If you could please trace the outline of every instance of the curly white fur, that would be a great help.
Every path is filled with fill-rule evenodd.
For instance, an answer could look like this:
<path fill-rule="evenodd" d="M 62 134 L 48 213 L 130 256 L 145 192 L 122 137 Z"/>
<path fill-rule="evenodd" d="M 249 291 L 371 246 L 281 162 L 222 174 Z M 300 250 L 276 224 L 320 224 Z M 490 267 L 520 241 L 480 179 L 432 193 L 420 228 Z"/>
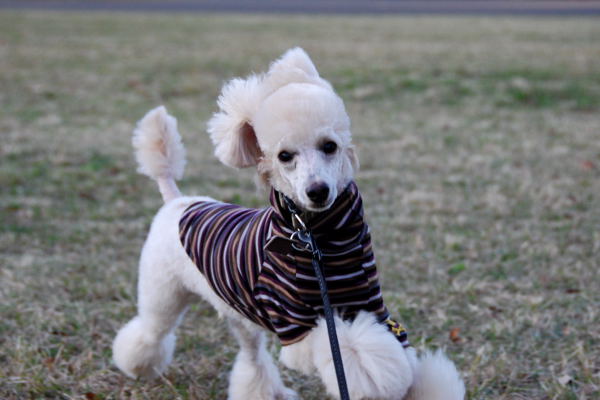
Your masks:
<path fill-rule="evenodd" d="M 139 167 L 138 171 L 159 182 L 164 201 L 168 201 L 181 195 L 179 191 L 172 181 L 181 179 L 183 175 L 185 166 L 185 150 L 179 133 L 177 129 L 177 122 L 175 118 L 167 114 L 165 107 L 161 106 L 150 111 L 139 121 L 133 134 L 132 141 Z"/>
<path fill-rule="evenodd" d="M 454 365 L 444 354 L 440 349 L 434 353 L 426 352 L 418 361 L 413 384 L 410 390 L 409 394 L 405 400 L 420 400 L 424 399 L 433 400 L 462 400 L 465 395 L 465 386 Z"/>
<path fill-rule="evenodd" d="M 336 324 L 350 396 L 351 399 L 374 398 L 402 398 L 408 390 L 413 380 L 413 372 L 404 349 L 394 336 L 390 334 L 386 327 L 379 323 L 373 314 L 361 312 L 353 322 L 343 321 L 337 317 Z M 329 393 L 338 398 L 339 394 L 331 352 L 329 348 L 326 324 L 322 319 L 317 328 L 313 332 L 313 341 L 312 354 L 315 365 Z"/>
<path fill-rule="evenodd" d="M 190 303 L 200 295 L 234 326 L 233 332 L 240 346 L 230 377 L 229 399 L 296 399 L 296 393 L 285 387 L 270 354 L 266 349 L 264 332 L 231 308 L 218 297 L 185 252 L 179 240 L 178 223 L 183 212 L 193 202 L 212 199 L 201 197 L 182 197 L 175 183 L 183 174 L 185 154 L 175 119 L 161 106 L 147 114 L 137 125 L 133 140 L 140 171 L 157 181 L 165 203 L 154 219 L 140 259 L 138 289 L 138 314 L 119 331 L 112 346 L 115 364 L 128 376 L 152 378 L 161 374 L 172 360 L 175 343 L 175 330 Z M 302 195 L 311 180 L 321 180 L 335 188 L 345 185 L 357 166 L 350 138 L 349 122 L 341 100 L 318 74 L 308 55 L 302 49 L 292 49 L 273 64 L 267 74 L 233 81 L 226 85 L 219 100 L 220 111 L 210 120 L 209 129 L 217 157 L 225 164 L 237 167 L 256 165 L 267 175 L 271 184 L 310 210 L 311 204 Z M 454 365 L 440 352 L 426 355 L 419 361 L 413 348 L 404 349 L 387 329 L 377 322 L 372 314 L 362 312 L 352 322 L 335 320 L 352 399 L 371 398 L 425 400 L 458 400 L 464 397 L 464 385 Z M 328 392 L 335 397 L 339 396 L 325 325 L 322 321 L 300 342 L 282 348 L 280 359 L 286 366 L 308 373 L 316 372 L 322 379 Z M 277 162 L 277 153 L 283 149 L 294 150 L 300 171 Z M 340 148 L 335 154 L 324 156 L 318 147 L 324 140 L 335 141 Z"/>
<path fill-rule="evenodd" d="M 170 333 L 163 337 L 158 337 L 150 330 L 143 326 L 143 319 L 136 317 L 127 323 L 119 332 L 113 343 L 113 352 L 115 364 L 128 376 L 134 378 L 141 376 L 149 378 L 154 378 L 160 375 L 172 361 L 176 338 L 174 334 Z"/>
<path fill-rule="evenodd" d="M 320 78 L 314 65 L 304 50 L 300 48 L 294 48 L 289 50 L 279 59 L 272 63 L 270 69 L 266 74 L 252 75 L 244 79 L 236 78 L 225 84 L 218 99 L 219 111 L 208 121 L 208 132 L 215 147 L 215 155 L 222 162 L 230 167 L 242 168 L 256 165 L 262 155 L 259 148 L 255 146 L 256 137 L 253 130 L 254 120 L 265 100 L 281 88 L 293 83 L 311 84 L 321 87 L 332 93 L 331 85 L 326 81 Z"/>
<path fill-rule="evenodd" d="M 253 144 L 255 137 L 244 137 L 244 128 L 252 119 L 263 99 L 262 77 L 252 76 L 246 79 L 234 79 L 225 85 L 218 100 L 219 112 L 215 113 L 208 123 L 208 131 L 215 147 L 215 155 L 220 161 L 229 166 L 241 168 L 255 165 L 260 154 L 256 152 L 257 148 Z M 247 134 L 254 135 L 248 132 Z"/>

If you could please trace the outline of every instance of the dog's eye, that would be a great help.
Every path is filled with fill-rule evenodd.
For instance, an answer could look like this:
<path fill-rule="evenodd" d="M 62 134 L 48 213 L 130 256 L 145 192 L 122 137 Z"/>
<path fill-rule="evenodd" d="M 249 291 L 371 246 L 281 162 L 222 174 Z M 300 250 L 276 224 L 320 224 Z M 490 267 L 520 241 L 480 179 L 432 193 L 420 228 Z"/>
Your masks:
<path fill-rule="evenodd" d="M 322 147 L 322 151 L 327 154 L 331 154 L 335 152 L 337 149 L 337 145 L 336 143 L 332 141 L 327 141 Z"/>
<path fill-rule="evenodd" d="M 294 157 L 294 154 L 291 153 L 287 151 L 281 151 L 278 155 L 278 159 L 282 162 L 286 163 L 291 161 Z"/>

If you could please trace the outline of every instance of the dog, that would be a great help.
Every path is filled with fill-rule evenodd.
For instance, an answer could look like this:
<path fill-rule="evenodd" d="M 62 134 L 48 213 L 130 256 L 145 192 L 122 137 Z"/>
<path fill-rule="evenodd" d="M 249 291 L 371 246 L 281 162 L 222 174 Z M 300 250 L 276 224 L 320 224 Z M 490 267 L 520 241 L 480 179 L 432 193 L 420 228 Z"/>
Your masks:
<path fill-rule="evenodd" d="M 156 180 L 165 203 L 155 217 L 140 257 L 138 289 L 138 315 L 121 328 L 113 342 L 113 359 L 118 368 L 131 377 L 153 378 L 162 374 L 172 360 L 175 344 L 175 330 L 186 310 L 198 295 L 210 303 L 228 322 L 240 348 L 231 372 L 228 393 L 229 399 L 296 399 L 299 395 L 284 385 L 266 345 L 266 329 L 274 332 L 282 346 L 279 359 L 284 366 L 309 374 L 317 372 L 331 397 L 340 397 L 315 277 L 310 270 L 310 259 L 288 241 L 298 225 L 290 210 L 290 204 L 298 208 L 323 251 L 324 269 L 336 317 L 335 322 L 351 399 L 374 398 L 388 399 L 453 400 L 464 399 L 465 387 L 453 363 L 440 351 L 418 357 L 414 348 L 409 346 L 404 330 L 392 321 L 382 300 L 368 227 L 363 218 L 362 201 L 353 177 L 359 165 L 351 139 L 350 122 L 343 103 L 330 84 L 320 77 L 310 57 L 300 48 L 292 48 L 274 62 L 265 74 L 234 79 L 224 85 L 218 101 L 219 109 L 208 122 L 208 131 L 215 146 L 215 156 L 225 165 L 237 168 L 255 167 L 261 180 L 271 191 L 269 208 L 251 209 L 219 202 L 207 197 L 183 197 L 174 181 L 183 178 L 185 152 L 175 119 L 162 106 L 150 111 L 138 124 L 132 137 L 140 172 Z"/>

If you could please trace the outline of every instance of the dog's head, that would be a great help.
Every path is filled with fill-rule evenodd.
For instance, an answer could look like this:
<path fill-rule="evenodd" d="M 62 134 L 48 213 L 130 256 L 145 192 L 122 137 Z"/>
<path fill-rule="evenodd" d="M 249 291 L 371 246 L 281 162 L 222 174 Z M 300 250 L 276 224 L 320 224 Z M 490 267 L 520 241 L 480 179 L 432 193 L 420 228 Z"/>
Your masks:
<path fill-rule="evenodd" d="M 330 84 L 321 78 L 307 54 L 299 47 L 288 51 L 272 65 L 265 75 L 253 75 L 245 79 L 233 79 L 224 86 L 218 101 L 220 110 L 209 121 L 208 130 L 215 147 L 215 154 L 221 162 L 229 166 L 240 168 L 255 166 L 263 180 L 295 201 L 297 205 L 307 210 L 316 211 L 326 210 L 351 180 L 358 164 L 351 141 L 350 122 L 342 100 L 333 90 Z"/>

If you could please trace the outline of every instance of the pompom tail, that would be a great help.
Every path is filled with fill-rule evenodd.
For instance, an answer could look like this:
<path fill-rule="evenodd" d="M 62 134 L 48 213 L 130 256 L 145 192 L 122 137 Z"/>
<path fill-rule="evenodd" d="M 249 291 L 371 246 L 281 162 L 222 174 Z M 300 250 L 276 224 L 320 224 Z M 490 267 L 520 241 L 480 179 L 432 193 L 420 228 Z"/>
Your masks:
<path fill-rule="evenodd" d="M 185 164 L 185 149 L 178 131 L 176 119 L 168 114 L 164 106 L 160 106 L 148 112 L 138 123 L 134 131 L 132 141 L 138 165 L 138 171 L 157 181 L 164 200 L 168 201 L 181 195 L 175 183 L 179 179 L 183 176 Z"/>

